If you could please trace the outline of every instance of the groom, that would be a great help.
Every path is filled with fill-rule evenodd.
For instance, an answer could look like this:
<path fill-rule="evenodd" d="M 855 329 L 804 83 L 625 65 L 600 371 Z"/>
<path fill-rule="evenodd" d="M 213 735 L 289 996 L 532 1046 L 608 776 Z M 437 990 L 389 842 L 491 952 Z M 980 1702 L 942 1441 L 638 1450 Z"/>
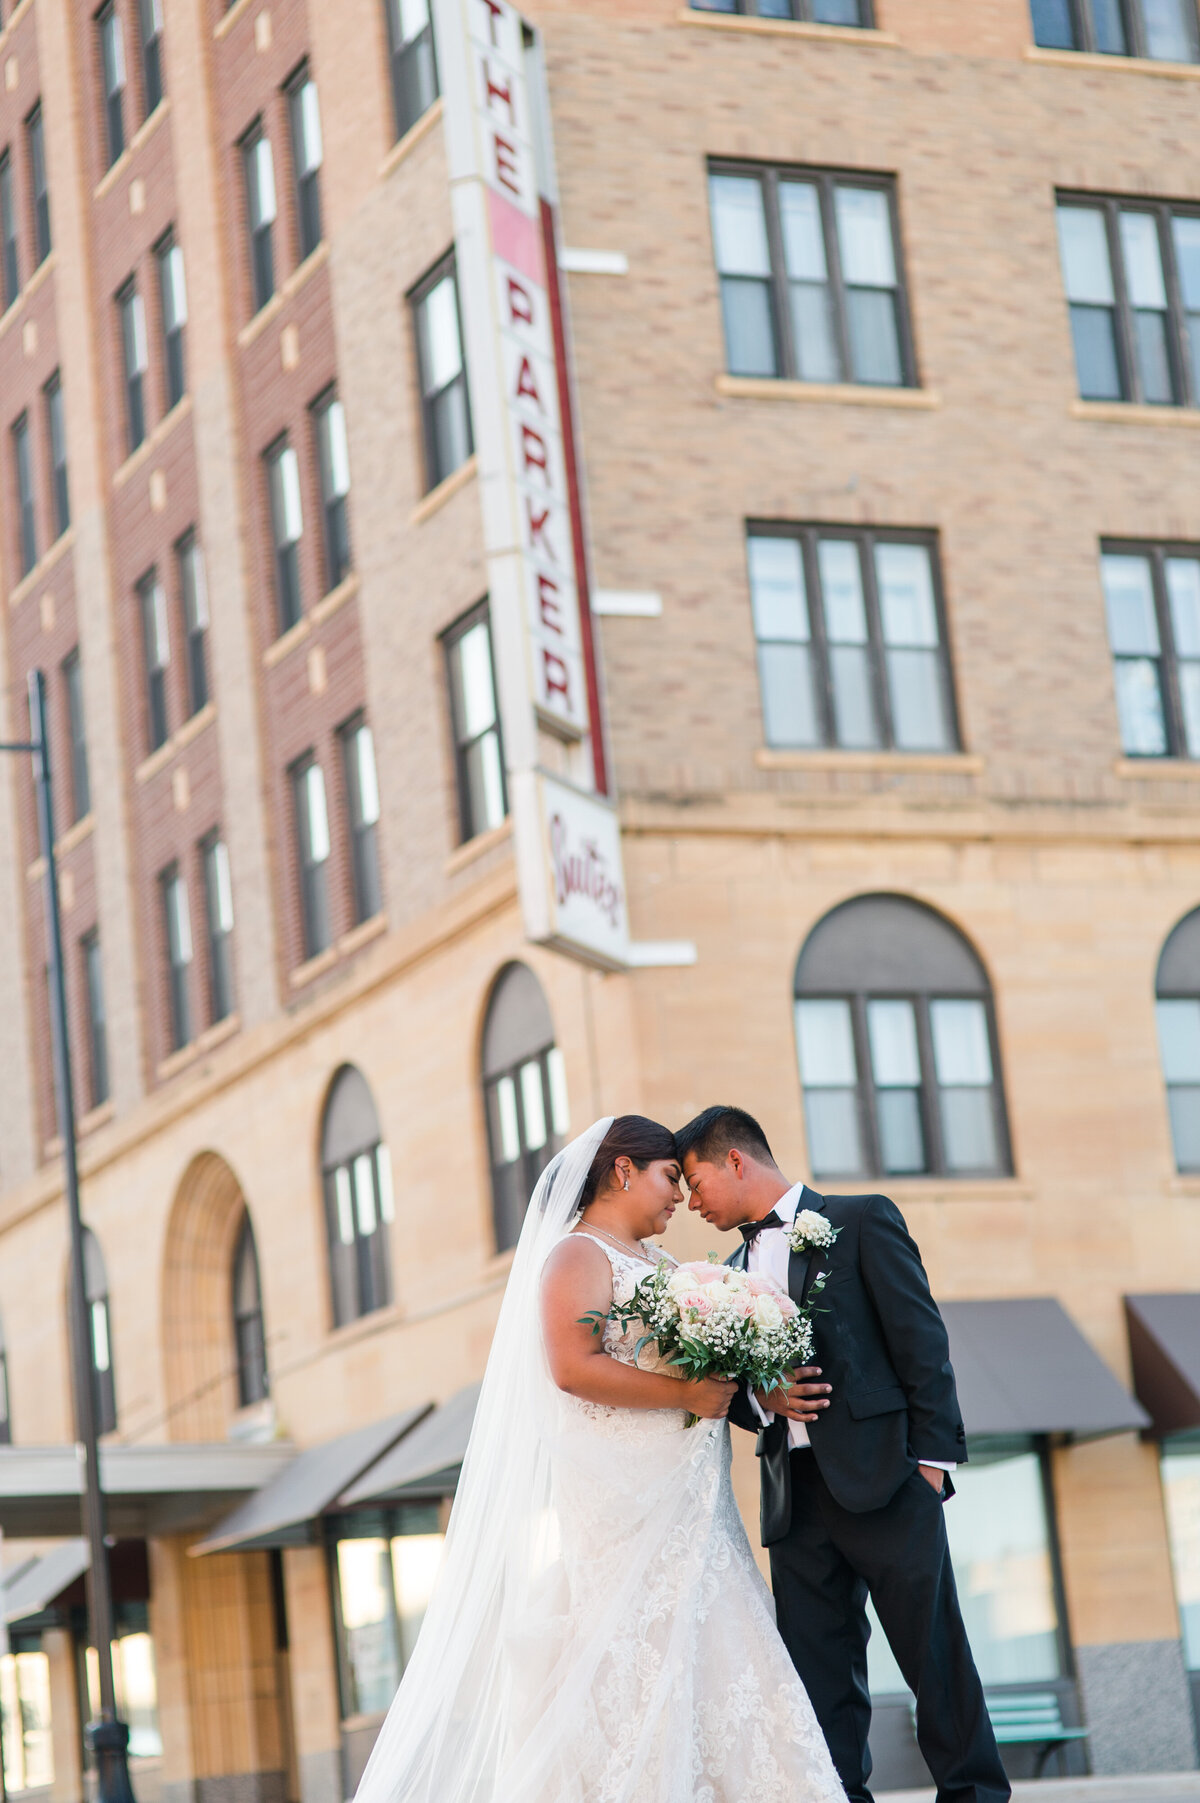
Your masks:
<path fill-rule="evenodd" d="M 762 1542 L 768 1548 L 779 1630 L 805 1685 L 851 1803 L 871 1803 L 866 1599 L 869 1593 L 906 1682 L 916 1697 L 917 1742 L 938 1786 L 938 1803 L 1002 1803 L 1010 1794 L 960 1612 L 941 1505 L 954 1492 L 949 1473 L 967 1457 L 946 1332 L 915 1245 L 895 1204 L 882 1195 L 824 1197 L 779 1172 L 759 1123 L 739 1108 L 707 1108 L 674 1136 L 692 1208 L 721 1231 L 739 1230 L 744 1241 L 729 1263 L 775 1277 L 799 1304 L 807 1298 L 818 1272 L 827 1275 L 814 1318 L 816 1366 L 797 1373 L 784 1398 L 738 1392 L 729 1418 L 759 1436 Z M 798 1213 L 819 1213 L 837 1233 L 827 1248 L 795 1248 L 790 1239 Z"/>

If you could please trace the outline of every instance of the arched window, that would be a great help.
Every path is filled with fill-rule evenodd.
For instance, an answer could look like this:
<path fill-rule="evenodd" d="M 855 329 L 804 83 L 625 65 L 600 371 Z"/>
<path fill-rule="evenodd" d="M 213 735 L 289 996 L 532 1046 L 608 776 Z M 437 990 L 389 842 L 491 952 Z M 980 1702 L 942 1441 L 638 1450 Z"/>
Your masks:
<path fill-rule="evenodd" d="M 1180 1173 L 1200 1173 L 1200 907 L 1181 919 L 1167 939 L 1159 961 L 1156 982 L 1156 1010 L 1160 1049 L 1166 1085 L 1176 1164 Z"/>
<path fill-rule="evenodd" d="M 12 1444 L 10 1400 L 6 1343 L 2 1323 L 0 1323 L 0 1445 Z"/>
<path fill-rule="evenodd" d="M 482 1069 L 492 1183 L 494 1226 L 498 1251 L 515 1245 L 529 1198 L 540 1173 L 570 1131 L 563 1057 L 554 1042 L 554 1030 L 547 1002 L 537 978 L 525 964 L 512 963 L 503 970 L 493 989 L 483 1034 Z"/>
<path fill-rule="evenodd" d="M 394 1218 L 391 1168 L 370 1089 L 360 1071 L 347 1064 L 336 1075 L 326 1105 L 322 1135 L 322 1158 L 334 1321 L 338 1326 L 386 1305 L 392 1297 L 388 1229 Z"/>
<path fill-rule="evenodd" d="M 870 895 L 842 904 L 817 923 L 800 954 L 795 977 L 795 1025 L 812 1173 L 818 1178 L 884 1174 L 998 1175 L 1011 1169 L 992 1003 L 984 968 L 963 936 L 932 910 L 903 896 Z"/>
<path fill-rule="evenodd" d="M 236 1349 L 239 1407 L 246 1407 L 263 1400 L 269 1393 L 263 1310 L 258 1259 L 250 1216 L 247 1211 L 243 1217 L 236 1243 L 232 1268 L 232 1309 Z"/>
<path fill-rule="evenodd" d="M 93 1374 L 93 1393 L 97 1434 L 114 1431 L 117 1425 L 108 1286 L 104 1262 L 99 1243 L 90 1228 L 83 1230 L 83 1252 L 90 1360 Z"/>

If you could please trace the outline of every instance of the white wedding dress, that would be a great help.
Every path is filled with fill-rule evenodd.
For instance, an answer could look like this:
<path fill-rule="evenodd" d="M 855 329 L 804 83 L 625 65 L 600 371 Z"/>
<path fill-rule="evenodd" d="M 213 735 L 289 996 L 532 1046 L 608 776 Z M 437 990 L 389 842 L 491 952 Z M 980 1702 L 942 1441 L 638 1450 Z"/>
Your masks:
<path fill-rule="evenodd" d="M 755 1564 L 731 1488 L 729 1428 L 723 1420 L 686 1425 L 685 1411 L 612 1408 L 567 1396 L 550 1379 L 541 1338 L 538 1295 L 544 1259 L 574 1223 L 583 1179 L 609 1123 L 606 1119 L 557 1156 L 535 1191 L 508 1285 L 450 1526 L 443 1570 L 414 1654 L 360 1785 L 356 1803 L 844 1803 L 844 1795 L 808 1699 L 775 1628 L 770 1596 Z M 659 1252 L 637 1261 L 590 1235 L 611 1260 L 615 1300 L 626 1301 Z M 609 1321 L 603 1331 L 606 1352 L 632 1364 L 636 1338 Z M 653 1349 L 643 1349 L 641 1367 L 654 1369 Z"/>

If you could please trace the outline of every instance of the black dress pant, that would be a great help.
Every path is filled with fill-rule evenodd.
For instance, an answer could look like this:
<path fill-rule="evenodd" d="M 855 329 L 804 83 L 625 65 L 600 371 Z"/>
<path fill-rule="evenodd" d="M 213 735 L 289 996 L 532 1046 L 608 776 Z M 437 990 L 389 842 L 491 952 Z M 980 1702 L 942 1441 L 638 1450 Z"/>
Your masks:
<path fill-rule="evenodd" d="M 779 1630 L 810 1697 L 850 1803 L 871 1803 L 868 1737 L 871 1715 L 866 1652 L 870 1630 L 865 1611 L 868 1591 L 905 1680 L 917 1700 L 917 1742 L 937 1785 L 939 1803 L 1004 1803 L 1010 1794 L 959 1607 L 940 1498 L 920 1472 L 913 1472 L 885 1507 L 856 1515 L 835 1502 L 808 1448 L 790 1454 L 793 1509 L 790 1533 L 768 1549 Z"/>

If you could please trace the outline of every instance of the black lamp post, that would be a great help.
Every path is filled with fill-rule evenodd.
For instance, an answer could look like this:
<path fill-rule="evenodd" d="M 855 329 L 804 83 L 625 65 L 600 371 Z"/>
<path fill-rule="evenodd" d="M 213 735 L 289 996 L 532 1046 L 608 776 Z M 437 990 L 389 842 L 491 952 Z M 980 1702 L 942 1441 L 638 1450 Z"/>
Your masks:
<path fill-rule="evenodd" d="M 0 751 L 27 753 L 33 760 L 40 842 L 45 866 L 45 898 L 54 1078 L 64 1159 L 70 1242 L 70 1307 L 73 1381 L 78 1455 L 81 1463 L 83 1524 L 89 1548 L 87 1595 L 90 1637 L 98 1655 L 100 1716 L 87 1725 L 85 1739 L 96 1760 L 99 1803 L 134 1803 L 128 1768 L 129 1729 L 117 1716 L 112 1656 L 114 1617 L 105 1530 L 105 1507 L 98 1462 L 95 1396 L 85 1284 L 83 1228 L 80 1209 L 73 1091 L 57 874 L 45 677 L 40 669 L 29 674 L 30 741 L 0 744 Z"/>

